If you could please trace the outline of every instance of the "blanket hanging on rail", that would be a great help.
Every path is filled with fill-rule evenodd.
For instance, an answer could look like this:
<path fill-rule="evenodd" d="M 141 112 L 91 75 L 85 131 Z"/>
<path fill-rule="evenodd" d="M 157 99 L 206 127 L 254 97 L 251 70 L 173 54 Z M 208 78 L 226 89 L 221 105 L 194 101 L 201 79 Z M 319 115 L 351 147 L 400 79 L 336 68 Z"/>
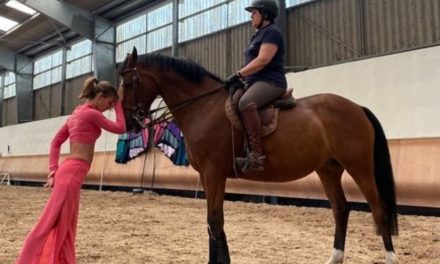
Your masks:
<path fill-rule="evenodd" d="M 153 133 L 152 137 L 154 146 L 158 148 L 176 165 L 181 165 L 188 166 L 189 164 L 183 134 L 174 121 L 165 121 L 155 125 L 153 128 Z M 126 133 L 119 136 L 117 143 L 115 162 L 124 164 L 140 155 L 148 150 L 149 134 L 147 127 L 138 133 Z"/>

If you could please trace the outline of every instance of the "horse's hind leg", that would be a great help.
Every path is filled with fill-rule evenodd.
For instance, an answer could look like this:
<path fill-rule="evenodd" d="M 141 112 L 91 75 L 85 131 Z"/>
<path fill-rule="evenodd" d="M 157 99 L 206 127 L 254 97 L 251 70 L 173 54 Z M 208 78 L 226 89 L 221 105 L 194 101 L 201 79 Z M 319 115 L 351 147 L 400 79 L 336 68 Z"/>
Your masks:
<path fill-rule="evenodd" d="M 329 200 L 332 207 L 336 226 L 335 231 L 334 242 L 332 254 L 326 264 L 338 264 L 343 263 L 345 242 L 349 213 L 349 209 L 341 184 L 341 178 L 344 168 L 335 160 L 331 159 L 325 163 L 326 164 L 317 170 L 316 171 L 320 178 L 325 190 L 325 192 Z"/>
<path fill-rule="evenodd" d="M 385 264 L 394 264 L 398 263 L 397 258 L 395 254 L 392 240 L 391 233 L 386 215 L 385 208 L 381 200 L 376 186 L 376 182 L 374 178 L 373 169 L 361 168 L 355 169 L 351 168 L 347 168 L 348 173 L 350 174 L 358 186 L 365 197 L 371 209 L 375 223 L 376 223 L 378 230 L 382 237 L 386 251 L 386 260 Z"/>

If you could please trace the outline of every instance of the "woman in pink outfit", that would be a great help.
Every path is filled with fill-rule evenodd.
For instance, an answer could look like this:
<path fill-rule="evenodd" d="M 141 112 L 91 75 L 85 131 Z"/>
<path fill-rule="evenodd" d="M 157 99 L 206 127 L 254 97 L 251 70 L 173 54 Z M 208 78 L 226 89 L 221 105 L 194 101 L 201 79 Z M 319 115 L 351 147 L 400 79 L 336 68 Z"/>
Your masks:
<path fill-rule="evenodd" d="M 90 78 L 85 81 L 83 89 L 79 97 L 86 100 L 84 104 L 78 106 L 56 134 L 51 142 L 49 160 L 49 173 L 46 186 L 54 188 L 44 210 L 37 223 L 27 237 L 16 264 L 72 264 L 76 262 L 75 251 L 75 241 L 79 204 L 80 188 L 93 160 L 95 142 L 101 133 L 101 129 L 118 134 L 124 133 L 126 129 L 122 107 L 123 87 L 119 87 L 118 91 L 107 81 L 98 81 L 94 78 Z M 70 142 L 70 154 L 58 168 L 58 161 L 60 154 L 60 147 L 68 138 Z M 116 114 L 116 122 L 107 119 L 102 113 L 114 106 Z"/>

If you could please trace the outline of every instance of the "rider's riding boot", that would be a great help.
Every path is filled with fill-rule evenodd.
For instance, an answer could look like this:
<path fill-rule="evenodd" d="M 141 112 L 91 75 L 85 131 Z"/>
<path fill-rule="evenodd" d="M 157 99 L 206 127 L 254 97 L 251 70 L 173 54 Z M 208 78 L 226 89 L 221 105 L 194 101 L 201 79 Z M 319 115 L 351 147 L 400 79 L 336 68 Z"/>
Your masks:
<path fill-rule="evenodd" d="M 247 157 L 244 158 L 240 157 L 235 160 L 239 164 L 243 164 L 242 171 L 245 172 L 250 170 L 255 171 L 262 171 L 264 168 L 264 161 L 265 157 L 262 150 L 261 143 L 261 120 L 257 108 L 257 104 L 249 104 L 241 113 L 241 117 L 246 133 L 248 137 L 248 142 L 251 150 Z"/>

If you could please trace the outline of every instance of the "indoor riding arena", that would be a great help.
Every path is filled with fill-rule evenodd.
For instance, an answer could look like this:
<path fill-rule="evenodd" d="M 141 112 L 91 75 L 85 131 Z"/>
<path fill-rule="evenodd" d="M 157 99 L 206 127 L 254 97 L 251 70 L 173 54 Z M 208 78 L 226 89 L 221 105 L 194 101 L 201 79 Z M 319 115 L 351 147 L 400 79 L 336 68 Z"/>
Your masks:
<path fill-rule="evenodd" d="M 339 264 L 392 264 L 401 263 L 440 264 L 440 29 L 440 0 L 276 0 L 278 16 L 275 22 L 285 41 L 285 76 L 297 103 L 296 107 L 278 112 L 278 128 L 261 140 L 266 156 L 265 170 L 252 174 L 242 173 L 232 164 L 245 143 L 241 130 L 229 123 L 226 114 L 212 120 L 212 112 L 222 111 L 229 93 L 223 84 L 216 94 L 203 90 L 193 90 L 187 95 L 186 81 L 182 81 L 173 94 L 162 76 L 172 76 L 177 67 L 186 67 L 189 76 L 202 67 L 222 80 L 244 67 L 243 53 L 254 33 L 250 14 L 244 7 L 264 4 L 272 0 L 96 0 L 2 0 L 0 7 L 0 264 L 16 264 L 28 234 L 36 224 L 53 190 L 44 187 L 49 173 L 49 152 L 54 135 L 84 101 L 78 97 L 88 77 L 106 80 L 116 87 L 124 83 L 123 109 L 127 127 L 134 123 L 140 127 L 119 136 L 103 130 L 94 146 L 93 162 L 81 188 L 75 244 L 76 264 L 143 263 L 162 264 L 176 263 Z M 360 129 L 349 125 L 357 110 L 373 133 L 367 149 L 362 148 L 362 133 L 351 142 L 332 145 L 333 140 Z M 310 162 L 297 162 L 321 144 L 304 136 L 316 123 L 330 153 L 326 159 L 311 155 Z M 313 117 L 285 128 L 286 118 L 315 111 L 341 123 L 338 130 Z M 165 70 L 148 72 L 147 58 L 156 54 L 172 65 Z M 324 167 L 334 164 L 345 169 L 341 177 L 325 178 Z M 324 112 L 347 102 L 357 109 L 344 112 L 342 117 Z M 70 144 L 66 141 L 61 148 L 60 162 L 72 157 Z M 368 159 L 373 162 L 359 174 L 350 161 L 366 164 Z M 282 135 L 282 145 L 301 147 L 283 148 L 274 143 L 284 130 L 296 132 Z M 340 98 L 337 104 L 313 99 L 319 93 L 321 97 Z M 339 153 L 348 149 L 354 152 L 346 160 L 338 158 Z M 102 112 L 107 119 L 115 120 L 116 110 Z M 284 157 L 279 163 L 282 169 L 272 166 L 273 157 Z M 314 106 L 305 112 L 300 111 L 307 100 Z M 204 141 L 211 134 L 219 134 L 214 143 Z M 380 173 L 383 163 L 390 165 L 386 175 Z M 373 174 L 372 185 L 360 176 Z M 185 101 L 174 103 L 181 96 L 188 96 Z M 142 101 L 153 95 L 148 105 Z M 377 134 L 381 126 L 385 135 Z M 366 153 L 358 162 L 359 153 Z M 46 220 L 57 223 L 59 218 Z"/>

